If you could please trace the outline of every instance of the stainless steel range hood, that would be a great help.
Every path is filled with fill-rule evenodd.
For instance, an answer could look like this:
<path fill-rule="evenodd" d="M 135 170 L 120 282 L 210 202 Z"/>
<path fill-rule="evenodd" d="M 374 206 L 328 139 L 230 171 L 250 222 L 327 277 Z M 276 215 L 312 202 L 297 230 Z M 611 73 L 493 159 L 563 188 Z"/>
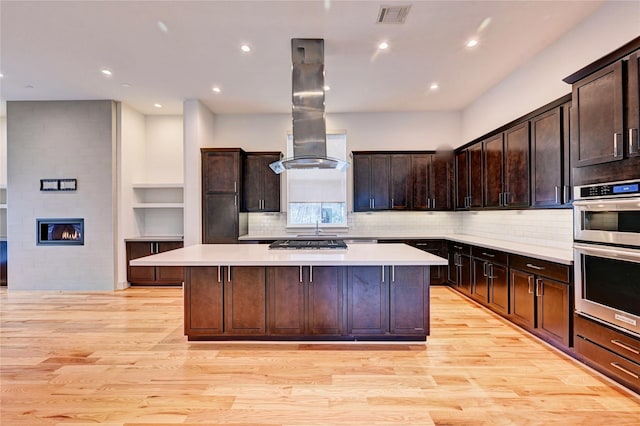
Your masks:
<path fill-rule="evenodd" d="M 293 157 L 269 164 L 271 168 L 277 175 L 288 169 L 336 169 L 343 170 L 347 168 L 349 164 L 343 160 L 327 157 L 326 142 L 324 75 L 324 39 L 291 39 L 292 55 L 292 97 L 293 137 Z"/>

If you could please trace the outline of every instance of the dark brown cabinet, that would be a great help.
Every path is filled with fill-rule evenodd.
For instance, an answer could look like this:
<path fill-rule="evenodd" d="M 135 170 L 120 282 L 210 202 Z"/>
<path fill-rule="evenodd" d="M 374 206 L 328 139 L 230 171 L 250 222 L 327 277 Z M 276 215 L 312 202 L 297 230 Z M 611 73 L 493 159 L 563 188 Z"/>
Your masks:
<path fill-rule="evenodd" d="M 424 335 L 429 333 L 429 302 L 428 267 L 414 266 L 404 266 L 400 267 L 392 266 L 387 268 L 390 275 L 390 311 L 389 315 L 390 323 L 390 333 L 398 335 Z"/>
<path fill-rule="evenodd" d="M 204 336 L 221 335 L 223 331 L 223 285 L 221 275 L 221 268 L 213 266 L 214 267 L 191 267 L 185 268 L 185 284 L 184 288 L 185 308 L 184 331 L 190 339 Z"/>
<path fill-rule="evenodd" d="M 275 335 L 303 336 L 301 335 L 318 336 L 324 335 L 337 336 L 342 335 L 344 330 L 344 267 L 306 266 L 268 267 L 268 334 Z"/>
<path fill-rule="evenodd" d="M 280 175 L 273 172 L 269 165 L 271 163 L 280 160 L 282 154 L 278 152 L 247 152 L 244 157 L 243 178 L 243 210 L 247 212 L 276 212 L 280 211 Z"/>
<path fill-rule="evenodd" d="M 347 330 L 348 334 L 363 335 L 382 335 L 389 332 L 389 285 L 384 266 L 353 266 L 348 268 L 347 301 L 348 307 Z"/>
<path fill-rule="evenodd" d="M 411 159 L 412 191 L 413 195 L 412 200 L 412 210 L 451 210 L 453 205 L 453 165 L 451 159 L 437 154 L 414 154 Z"/>
<path fill-rule="evenodd" d="M 240 197 L 242 193 L 242 169 L 244 153 L 241 149 L 227 148 L 201 148 L 202 164 L 202 197 L 203 243 L 236 243 L 240 232 Z"/>
<path fill-rule="evenodd" d="M 465 294 L 470 295 L 472 282 L 471 271 L 471 248 L 467 245 L 455 242 L 449 242 L 447 250 L 448 254 L 447 279 L 452 286 Z"/>
<path fill-rule="evenodd" d="M 411 157 L 406 154 L 398 154 L 378 153 L 374 154 L 360 153 L 354 153 L 353 157 L 354 189 L 354 211 L 361 211 L 386 210 L 392 209 L 401 210 L 409 208 L 410 178 Z"/>
<path fill-rule="evenodd" d="M 483 142 L 484 172 L 483 190 L 484 202 L 484 207 L 528 207 L 530 203 L 529 196 L 529 122 L 524 122 L 488 139 Z"/>
<path fill-rule="evenodd" d="M 486 305 L 495 311 L 506 316 L 509 310 L 509 286 L 508 261 L 508 254 L 480 247 L 472 247 L 473 283 L 470 296 L 476 300 Z"/>
<path fill-rule="evenodd" d="M 638 138 L 638 128 L 640 124 L 638 55 L 640 54 L 640 36 L 615 51 L 569 76 L 563 80 L 572 85 L 571 139 L 572 171 L 573 184 L 578 185 L 634 179 L 639 178 L 640 162 L 640 142 Z"/>
<path fill-rule="evenodd" d="M 456 180 L 457 184 L 456 195 L 456 208 L 460 209 L 479 208 L 483 206 L 483 143 L 476 143 L 456 154 Z"/>
<path fill-rule="evenodd" d="M 573 84 L 572 91 L 573 110 L 572 127 L 572 163 L 574 167 L 580 167 L 622 160 L 624 156 L 623 145 L 623 113 L 624 109 L 623 96 L 623 61 L 618 61 Z"/>
<path fill-rule="evenodd" d="M 8 281 L 7 278 L 7 241 L 0 241 L 0 286 L 6 286 Z"/>
<path fill-rule="evenodd" d="M 262 266 L 244 266 L 240 267 L 228 267 L 220 268 L 220 278 L 224 283 L 223 293 L 224 297 L 224 333 L 236 335 L 263 335 L 266 330 L 266 301 L 267 297 L 266 276 L 266 268 Z"/>
<path fill-rule="evenodd" d="M 180 285 L 184 280 L 184 272 L 182 267 L 155 266 L 129 266 L 129 261 L 135 259 L 183 247 L 183 242 L 179 241 L 126 241 L 127 266 L 127 281 L 132 284 L 143 285 Z"/>
<path fill-rule="evenodd" d="M 531 119 L 531 177 L 532 181 L 531 206 L 536 207 L 555 207 L 572 202 L 570 158 L 569 151 L 569 131 L 570 103 L 553 109 Z"/>
<path fill-rule="evenodd" d="M 447 258 L 447 246 L 445 240 L 403 240 L 402 242 L 419 249 L 443 258 Z M 430 284 L 435 285 L 444 284 L 446 280 L 446 266 L 430 266 Z"/>
<path fill-rule="evenodd" d="M 571 346 L 570 324 L 572 311 L 571 276 L 571 270 L 568 266 L 526 257 L 512 255 L 510 271 L 510 311 L 509 316 L 512 321 L 526 328 L 546 340 L 560 345 L 566 348 Z"/>

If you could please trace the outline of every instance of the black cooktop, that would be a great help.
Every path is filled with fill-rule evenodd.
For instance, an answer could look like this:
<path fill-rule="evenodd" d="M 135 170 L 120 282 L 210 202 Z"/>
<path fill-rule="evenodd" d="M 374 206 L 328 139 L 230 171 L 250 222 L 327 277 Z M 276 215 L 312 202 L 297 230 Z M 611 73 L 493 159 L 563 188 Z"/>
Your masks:
<path fill-rule="evenodd" d="M 277 240 L 269 245 L 269 249 L 347 249 L 347 244 L 342 240 L 317 240 Z"/>

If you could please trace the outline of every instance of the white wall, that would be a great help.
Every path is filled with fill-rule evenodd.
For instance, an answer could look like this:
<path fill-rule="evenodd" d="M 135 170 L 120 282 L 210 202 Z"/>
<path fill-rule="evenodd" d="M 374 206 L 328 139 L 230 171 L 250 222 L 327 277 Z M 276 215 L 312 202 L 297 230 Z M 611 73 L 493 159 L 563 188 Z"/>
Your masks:
<path fill-rule="evenodd" d="M 480 97 L 464 110 L 462 116 L 462 145 L 480 136 L 571 92 L 571 87 L 561 80 L 620 47 L 638 36 L 640 32 L 640 1 L 609 1 L 588 18 L 556 42 L 543 51 Z"/>
<path fill-rule="evenodd" d="M 8 215 L 8 255 L 11 264 L 8 270 L 9 289 L 14 290 L 114 290 L 115 280 L 117 248 L 114 243 L 116 234 L 115 223 L 115 187 L 116 117 L 115 104 L 111 101 L 19 101 L 7 103 L 7 164 L 10 207 Z M 84 218 L 85 231 L 84 246 L 36 246 L 36 218 L 56 218 L 77 217 Z M 40 180 L 44 178 L 76 178 L 78 183 L 77 191 L 61 192 L 40 192 Z"/>
<path fill-rule="evenodd" d="M 6 117 L 2 116 L 0 119 L 0 191 L 5 191 L 7 180 L 7 152 L 6 129 Z M 6 238 L 7 232 L 7 221 L 6 223 L 7 209 L 0 209 L 0 240 Z M 6 197 L 0 197 L 0 204 L 6 203 Z"/>
<path fill-rule="evenodd" d="M 184 242 L 185 246 L 202 243 L 201 180 L 201 161 L 200 148 L 214 146 L 216 125 L 215 117 L 207 107 L 198 100 L 186 100 L 183 107 L 184 115 Z M 235 146 L 223 144 L 218 146 Z"/>
<path fill-rule="evenodd" d="M 145 153 L 143 161 L 144 166 L 145 178 L 140 182 L 159 183 L 182 183 L 184 178 L 183 172 L 184 168 L 183 155 L 183 116 L 173 116 L 163 115 L 161 116 L 145 116 L 144 121 L 146 134 L 144 139 L 145 141 Z"/>

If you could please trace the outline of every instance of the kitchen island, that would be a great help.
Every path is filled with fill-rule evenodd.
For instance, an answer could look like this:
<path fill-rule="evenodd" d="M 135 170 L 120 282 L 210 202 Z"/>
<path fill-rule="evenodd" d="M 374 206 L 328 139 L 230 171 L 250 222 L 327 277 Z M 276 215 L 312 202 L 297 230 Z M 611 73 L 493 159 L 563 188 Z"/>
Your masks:
<path fill-rule="evenodd" d="M 133 260 L 131 266 L 185 266 L 184 301 L 184 331 L 190 340 L 425 340 L 429 333 L 429 266 L 446 265 L 447 260 L 404 244 L 351 244 L 347 249 L 329 250 L 271 250 L 266 245 L 246 244 L 206 244 L 191 246 Z"/>

